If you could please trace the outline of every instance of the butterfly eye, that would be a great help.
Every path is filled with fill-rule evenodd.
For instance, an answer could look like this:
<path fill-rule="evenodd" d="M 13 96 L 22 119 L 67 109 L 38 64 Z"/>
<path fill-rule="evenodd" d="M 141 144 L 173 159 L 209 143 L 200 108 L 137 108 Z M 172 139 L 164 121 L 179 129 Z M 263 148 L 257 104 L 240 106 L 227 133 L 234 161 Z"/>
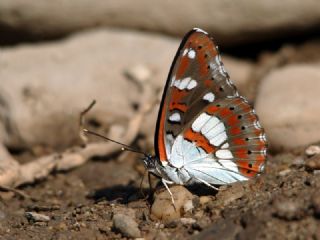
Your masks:
<path fill-rule="evenodd" d="M 247 128 L 244 126 L 242 126 L 241 129 L 244 130 Z"/>
<path fill-rule="evenodd" d="M 230 107 L 229 110 L 233 111 L 234 109 L 234 107 Z"/>
<path fill-rule="evenodd" d="M 249 168 L 252 168 L 252 164 L 250 162 L 248 165 Z"/>
<path fill-rule="evenodd" d="M 249 138 L 245 138 L 245 141 L 249 141 Z"/>
<path fill-rule="evenodd" d="M 251 150 L 247 150 L 249 151 L 247 152 L 249 155 L 253 153 L 252 152 Z"/>
<path fill-rule="evenodd" d="M 220 107 L 222 105 L 218 104 L 217 103 L 216 107 Z"/>
<path fill-rule="evenodd" d="M 210 65 L 209 66 L 208 64 L 207 69 L 210 69 Z"/>
<path fill-rule="evenodd" d="M 238 115 L 238 119 L 241 119 L 242 117 L 242 115 Z"/>
<path fill-rule="evenodd" d="M 221 86 L 219 89 L 220 92 L 223 92 L 224 90 Z"/>

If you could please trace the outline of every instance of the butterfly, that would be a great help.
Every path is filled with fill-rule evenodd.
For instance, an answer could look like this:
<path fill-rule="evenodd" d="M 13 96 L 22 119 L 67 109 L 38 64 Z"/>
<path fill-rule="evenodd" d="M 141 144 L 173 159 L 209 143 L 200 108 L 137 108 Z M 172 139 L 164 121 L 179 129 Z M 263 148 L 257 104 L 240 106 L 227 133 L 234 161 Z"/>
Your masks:
<path fill-rule="evenodd" d="M 174 203 L 173 196 L 167 184 L 178 184 L 182 185 L 203 184 L 216 189 L 215 185 L 222 185 L 247 180 L 256 176 L 263 172 L 266 159 L 267 143 L 266 137 L 263 129 L 254 110 L 249 104 L 244 97 L 240 96 L 224 67 L 217 46 L 209 35 L 204 31 L 198 28 L 194 28 L 184 37 L 177 52 L 169 72 L 161 102 L 155 132 L 155 156 L 147 156 L 142 160 L 148 172 L 159 177 L 166 188 L 169 192 Z"/>

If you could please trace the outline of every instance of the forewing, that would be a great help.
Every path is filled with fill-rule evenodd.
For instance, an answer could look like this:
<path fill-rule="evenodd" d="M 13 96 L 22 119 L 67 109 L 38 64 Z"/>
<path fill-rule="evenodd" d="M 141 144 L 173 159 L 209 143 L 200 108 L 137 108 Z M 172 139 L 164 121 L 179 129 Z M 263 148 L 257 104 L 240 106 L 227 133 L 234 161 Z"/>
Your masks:
<path fill-rule="evenodd" d="M 220 99 L 237 97 L 238 93 L 235 87 L 231 82 L 228 75 L 224 69 L 217 47 L 212 39 L 203 31 L 199 29 L 192 29 L 184 38 L 177 52 L 169 73 L 162 99 L 156 128 L 155 143 L 156 153 L 159 157 L 161 161 L 166 161 L 170 156 L 171 150 L 173 143 L 176 138 L 192 120 L 196 116 L 208 105 Z"/>

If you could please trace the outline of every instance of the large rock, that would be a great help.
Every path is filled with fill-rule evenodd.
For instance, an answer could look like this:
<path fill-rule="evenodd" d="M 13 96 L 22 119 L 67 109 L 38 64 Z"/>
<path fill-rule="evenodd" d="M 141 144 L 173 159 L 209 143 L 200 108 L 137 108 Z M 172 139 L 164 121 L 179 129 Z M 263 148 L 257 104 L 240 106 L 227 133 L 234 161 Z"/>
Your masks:
<path fill-rule="evenodd" d="M 129 31 L 123 32 L 108 30 L 100 30 L 77 35 L 71 38 L 62 41 L 35 45 L 25 45 L 14 48 L 2 48 L 0 58 L 0 77 L 1 81 L 0 100 L 0 139 L 12 147 L 27 147 L 40 144 L 56 147 L 64 147 L 73 143 L 78 137 L 78 120 L 79 114 L 93 99 L 97 99 L 97 104 L 88 115 L 88 120 L 108 131 L 111 125 L 117 124 L 122 131 L 126 131 L 125 127 L 127 122 L 134 114 L 134 104 L 139 102 L 141 86 L 136 82 L 128 79 L 125 74 L 132 66 L 141 65 L 150 70 L 152 89 L 162 89 L 164 85 L 171 62 L 181 40 L 162 37 L 158 35 L 138 33 Z M 226 57 L 224 58 L 226 67 L 234 78 L 235 82 L 244 87 L 252 68 L 252 64 Z M 147 136 L 153 136 L 158 108 L 154 107 L 152 114 L 147 115 L 143 130 Z M 153 93 L 154 98 L 158 95 Z"/>
<path fill-rule="evenodd" d="M 300 0 L 270 0 L 263 3 L 253 0 L 224 1 L 216 0 L 185 1 L 181 0 L 175 1 L 159 1 L 137 0 L 133 2 L 129 0 L 120 1 L 116 0 L 103 1 L 71 0 L 44 1 L 40 0 L 1 0 L 0 5 L 0 26 L 9 33 L 15 32 L 20 38 L 22 33 L 27 33 L 36 37 L 48 37 L 64 35 L 78 30 L 100 26 L 122 27 L 169 33 L 175 35 L 182 35 L 190 29 L 196 26 L 203 28 L 212 33 L 224 45 L 230 45 L 242 42 L 250 42 L 268 38 L 285 36 L 318 27 L 320 23 L 320 0 L 305 0 L 302 5 Z"/>
<path fill-rule="evenodd" d="M 320 102 L 319 98 L 320 80 L 320 65 L 304 65 L 291 65 L 281 69 L 275 70 L 262 80 L 256 102 L 256 108 L 262 123 L 266 130 L 267 136 L 273 149 L 291 149 L 299 146 L 303 146 L 320 140 Z"/>

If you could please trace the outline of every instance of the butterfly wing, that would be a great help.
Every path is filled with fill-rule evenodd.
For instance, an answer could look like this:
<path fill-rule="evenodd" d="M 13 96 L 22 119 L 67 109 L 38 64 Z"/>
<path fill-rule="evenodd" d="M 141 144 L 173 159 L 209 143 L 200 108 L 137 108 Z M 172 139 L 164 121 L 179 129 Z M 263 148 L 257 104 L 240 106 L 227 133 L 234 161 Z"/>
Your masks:
<path fill-rule="evenodd" d="M 219 118 L 220 111 L 210 112 L 208 109 L 218 105 L 225 106 L 234 105 L 233 118 L 238 113 L 248 117 L 244 118 L 240 121 L 247 126 L 254 124 L 258 125 L 256 120 L 256 116 L 249 105 L 239 95 L 235 87 L 232 83 L 222 64 L 217 47 L 212 39 L 203 31 L 199 29 L 193 29 L 184 38 L 178 50 L 170 70 L 162 100 L 157 123 L 155 140 L 156 154 L 162 162 L 168 161 L 174 165 L 181 165 L 181 158 L 187 158 L 193 155 L 193 159 L 190 159 L 193 163 L 190 169 L 197 168 L 197 164 L 204 164 L 204 161 L 195 161 L 199 156 L 195 157 L 193 151 L 202 152 L 205 154 L 200 159 L 219 159 L 223 144 L 228 143 L 231 150 L 235 152 L 229 152 L 235 154 L 237 148 L 239 152 L 247 150 L 249 146 L 254 145 L 252 140 L 249 145 L 247 140 L 241 147 L 235 146 L 231 143 L 232 138 L 237 139 L 238 134 L 251 136 L 252 132 L 248 130 L 240 133 L 232 132 L 231 125 L 228 125 L 230 120 L 223 118 Z M 220 139 L 225 139 L 220 145 L 216 139 L 216 146 L 213 144 L 215 140 L 211 140 L 216 131 L 208 131 L 212 135 L 205 136 L 204 131 L 218 120 L 225 128 L 224 134 L 228 137 L 226 139 L 220 135 Z M 243 165 L 241 161 L 245 161 L 247 163 L 249 158 L 239 158 L 234 154 L 232 159 L 227 159 L 241 168 L 246 169 Z M 181 146 L 186 143 L 192 143 L 191 147 L 185 147 L 184 151 L 189 148 L 189 152 L 181 152 Z M 260 127 L 258 132 L 255 133 L 255 137 L 263 135 L 263 131 Z M 239 100 L 238 104 L 229 103 L 232 100 Z M 207 114 L 211 118 L 204 118 L 202 114 Z M 251 174 L 258 166 L 254 167 L 250 171 Z M 179 135 L 182 142 L 177 141 Z M 183 163 L 186 163 L 186 159 L 183 159 Z M 217 132 L 220 127 L 216 127 Z M 247 107 L 243 110 L 241 107 Z M 191 128 L 197 125 L 197 128 Z M 216 117 L 214 121 L 212 117 Z"/>
<path fill-rule="evenodd" d="M 223 67 L 218 50 L 212 39 L 209 38 L 208 34 L 199 29 L 193 29 L 185 36 L 177 52 L 170 70 L 163 95 L 160 107 L 156 130 L 155 141 L 156 152 L 162 162 L 167 160 L 172 146 L 172 142 L 183 129 L 186 124 L 209 103 L 216 99 L 221 98 L 237 96 L 238 94 L 233 84 L 230 82 L 229 77 Z M 209 101 L 203 101 L 203 98 L 207 99 Z"/>

